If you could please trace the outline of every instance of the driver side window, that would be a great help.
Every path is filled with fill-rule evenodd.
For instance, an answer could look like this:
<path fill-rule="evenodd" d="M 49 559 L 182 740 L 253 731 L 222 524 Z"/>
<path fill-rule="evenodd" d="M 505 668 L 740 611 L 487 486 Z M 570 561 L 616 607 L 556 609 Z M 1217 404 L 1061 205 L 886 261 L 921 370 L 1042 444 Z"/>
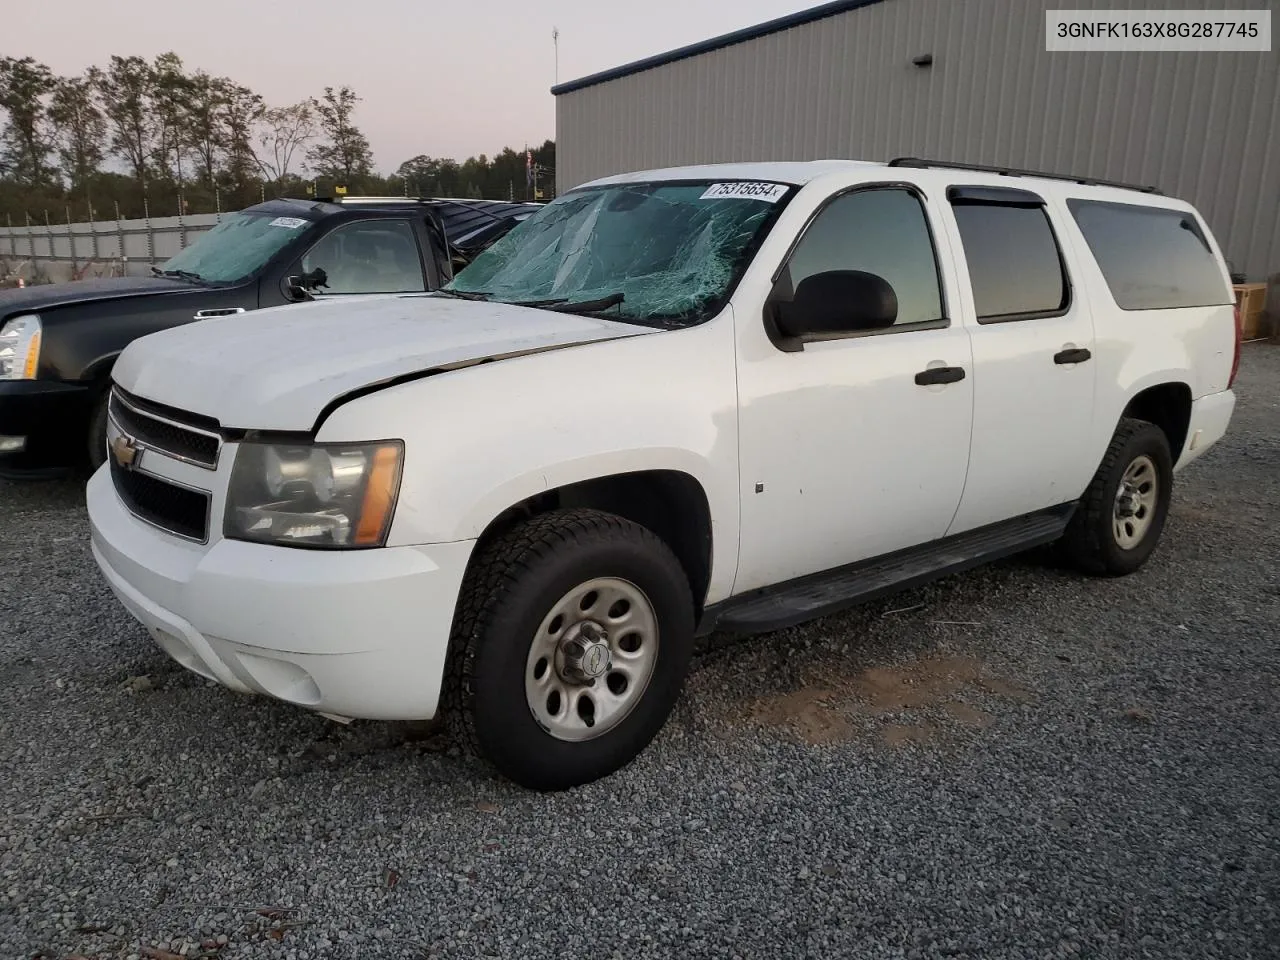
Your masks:
<path fill-rule="evenodd" d="M 309 288 L 321 295 L 425 292 L 425 282 L 416 240 L 410 223 L 405 220 L 374 220 L 349 223 L 337 228 L 321 239 L 302 259 L 301 266 Z"/>
<path fill-rule="evenodd" d="M 793 290 L 807 277 L 829 271 L 853 270 L 871 273 L 887 281 L 897 297 L 897 315 L 893 325 L 898 327 L 940 321 L 944 316 L 937 261 L 926 215 L 920 200 L 911 192 L 894 186 L 855 190 L 835 198 L 815 217 L 794 251 L 787 266 Z"/>

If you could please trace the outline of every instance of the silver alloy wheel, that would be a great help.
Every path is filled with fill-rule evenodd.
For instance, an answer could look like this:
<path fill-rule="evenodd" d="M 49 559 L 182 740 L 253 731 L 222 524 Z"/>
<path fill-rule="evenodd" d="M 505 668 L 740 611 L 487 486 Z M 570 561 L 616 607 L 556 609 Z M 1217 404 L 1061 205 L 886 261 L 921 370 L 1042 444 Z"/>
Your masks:
<path fill-rule="evenodd" d="M 657 619 L 651 603 L 640 587 L 619 578 L 597 578 L 576 586 L 552 606 L 533 638 L 527 660 L 525 686 L 528 706 L 541 726 L 551 735 L 566 741 L 586 741 L 603 735 L 628 716 L 645 694 L 657 663 L 659 638 Z"/>
<path fill-rule="evenodd" d="M 1113 518 L 1114 535 L 1117 543 L 1122 549 L 1132 549 L 1140 544 L 1151 525 L 1155 514 L 1158 494 L 1158 476 L 1155 464 L 1151 457 L 1144 454 L 1134 459 L 1125 471 L 1116 493 Z"/>

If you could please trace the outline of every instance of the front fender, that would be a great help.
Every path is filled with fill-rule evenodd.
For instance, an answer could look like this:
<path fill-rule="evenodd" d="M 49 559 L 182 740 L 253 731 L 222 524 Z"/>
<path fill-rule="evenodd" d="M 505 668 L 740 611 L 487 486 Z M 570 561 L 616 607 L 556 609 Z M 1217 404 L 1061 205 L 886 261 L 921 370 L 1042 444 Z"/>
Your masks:
<path fill-rule="evenodd" d="M 720 317 L 694 328 L 582 345 L 469 367 L 394 386 L 350 401 L 328 416 L 316 439 L 321 442 L 399 438 L 405 442 L 405 464 L 389 545 L 414 545 L 475 539 L 505 509 L 548 490 L 590 479 L 649 470 L 675 471 L 689 475 L 703 487 L 711 514 L 714 557 L 707 602 L 724 598 L 732 586 L 738 547 L 737 402 L 731 315 L 727 309 Z"/>

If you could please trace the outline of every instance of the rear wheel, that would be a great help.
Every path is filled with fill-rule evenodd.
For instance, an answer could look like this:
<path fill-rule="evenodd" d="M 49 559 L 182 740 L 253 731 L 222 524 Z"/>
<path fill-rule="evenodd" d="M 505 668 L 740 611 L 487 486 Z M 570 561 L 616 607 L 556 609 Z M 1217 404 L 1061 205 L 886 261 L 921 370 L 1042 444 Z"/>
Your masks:
<path fill-rule="evenodd" d="M 1127 419 L 1121 421 L 1094 478 L 1082 499 L 1061 543 L 1068 558 L 1087 572 L 1112 576 L 1126 575 L 1141 568 L 1156 548 L 1166 520 L 1172 489 L 1172 458 L 1166 436 L 1161 429 L 1146 421 Z"/>
<path fill-rule="evenodd" d="M 649 530 L 617 516 L 593 510 L 571 510 L 537 516 L 483 547 L 466 579 L 455 622 L 444 694 L 444 711 L 451 730 L 465 747 L 491 761 L 504 776 L 536 790 L 559 790 L 595 780 L 624 766 L 643 750 L 663 726 L 679 694 L 688 667 L 693 633 L 693 604 L 686 574 L 669 547 Z"/>

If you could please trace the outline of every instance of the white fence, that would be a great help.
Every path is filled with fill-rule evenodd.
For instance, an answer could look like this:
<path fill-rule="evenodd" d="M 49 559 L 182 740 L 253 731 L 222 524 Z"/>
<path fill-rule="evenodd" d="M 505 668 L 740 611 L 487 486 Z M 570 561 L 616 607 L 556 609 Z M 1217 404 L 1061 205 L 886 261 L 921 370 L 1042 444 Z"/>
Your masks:
<path fill-rule="evenodd" d="M 64 281 L 94 277 L 150 274 L 150 265 L 163 263 L 217 223 L 221 214 L 202 214 L 189 216 L 64 224 L 0 227 L 0 280 L 23 279 L 27 284 Z"/>

